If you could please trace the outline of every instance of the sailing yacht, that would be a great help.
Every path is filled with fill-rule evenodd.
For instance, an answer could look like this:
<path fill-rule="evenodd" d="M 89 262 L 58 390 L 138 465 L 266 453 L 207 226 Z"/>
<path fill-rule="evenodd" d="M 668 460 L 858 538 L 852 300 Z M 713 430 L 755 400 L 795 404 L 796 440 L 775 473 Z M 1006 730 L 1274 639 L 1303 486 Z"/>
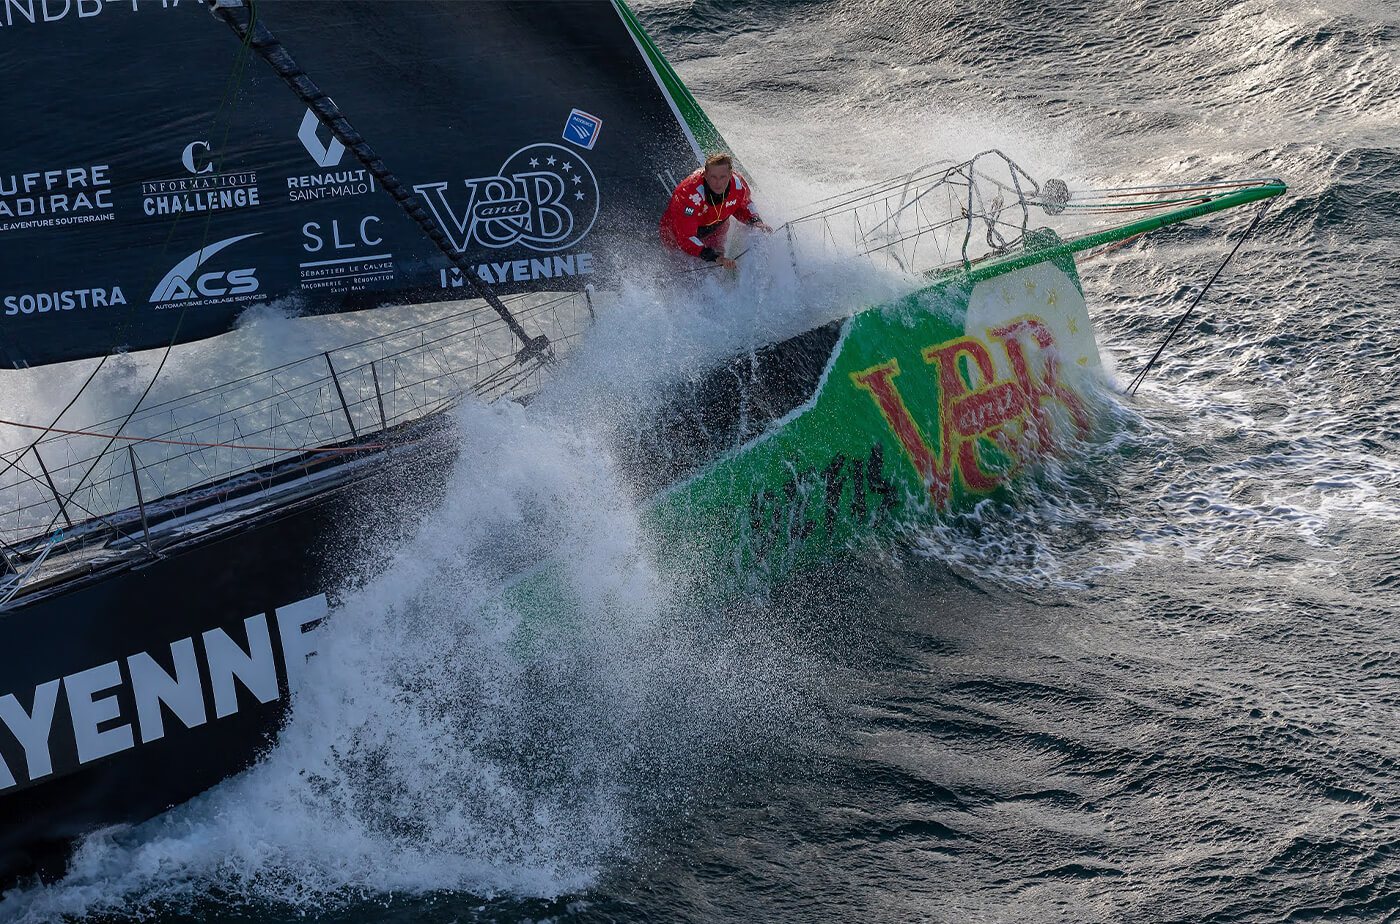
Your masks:
<path fill-rule="evenodd" d="M 726 143 L 622 0 L 256 2 L 251 0 L 53 6 L 9 0 L 0 32 L 0 75 L 15 92 L 5 107 L 0 189 L 0 361 L 17 370 L 79 361 L 58 412 L 35 421 L 8 410 L 0 488 L 0 871 L 56 870 L 76 839 L 103 826 L 149 818 L 248 766 L 274 739 L 340 593 L 353 582 L 344 551 L 358 549 L 357 498 L 371 494 L 423 508 L 442 495 L 455 450 L 449 411 L 464 401 L 527 401 L 585 339 L 602 299 L 656 250 L 655 223 L 677 181 Z M 744 354 L 669 398 L 654 425 L 621 450 L 653 528 L 700 574 L 792 573 L 830 559 L 856 538 L 980 502 L 1094 429 L 1088 396 L 1103 376 L 1077 264 L 1159 227 L 1278 196 L 1278 180 L 1208 181 L 1188 186 L 1086 191 L 1032 178 L 1002 151 L 960 163 L 926 165 L 793 214 L 771 241 L 796 270 L 832 251 L 880 263 L 907 279 L 907 294 Z M 76 420 L 71 410 L 103 365 L 135 352 L 163 358 L 181 344 L 225 337 L 248 312 L 273 309 L 302 318 L 373 311 L 385 323 L 304 355 L 266 355 L 246 374 L 171 396 L 148 387 L 129 410 L 107 420 Z"/>

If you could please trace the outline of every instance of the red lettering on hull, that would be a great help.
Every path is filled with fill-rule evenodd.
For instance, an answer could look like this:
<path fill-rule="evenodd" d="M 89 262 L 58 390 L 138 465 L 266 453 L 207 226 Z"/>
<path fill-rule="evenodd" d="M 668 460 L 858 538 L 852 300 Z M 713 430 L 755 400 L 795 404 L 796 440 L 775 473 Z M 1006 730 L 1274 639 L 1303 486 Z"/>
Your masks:
<path fill-rule="evenodd" d="M 946 455 L 936 456 L 929 447 L 892 380 L 900 372 L 897 360 L 893 360 L 851 376 L 856 384 L 869 392 L 922 479 L 936 505 L 945 507 L 949 498 L 947 489 L 951 482 Z"/>
<path fill-rule="evenodd" d="M 1006 352 L 1012 379 L 997 382 L 995 368 L 986 343 L 974 337 L 962 337 L 924 349 L 923 358 L 937 370 L 939 388 L 938 449 L 932 449 L 893 381 L 901 372 L 895 359 L 851 375 L 855 384 L 869 393 L 919 475 L 935 507 L 945 509 L 950 502 L 955 474 L 968 490 L 987 494 L 999 485 L 1005 473 L 984 469 L 978 447 L 979 440 L 989 440 L 1020 465 L 1053 448 L 1052 419 L 1045 405 L 1053 400 L 1066 408 L 1082 436 L 1090 432 L 1089 416 L 1081 400 L 1060 379 L 1060 363 L 1052 331 L 1043 320 L 1027 315 L 987 332 Z M 1042 361 L 1042 374 L 1034 375 L 1026 348 L 1032 342 Z M 967 357 L 972 382 L 964 378 L 958 359 Z"/>

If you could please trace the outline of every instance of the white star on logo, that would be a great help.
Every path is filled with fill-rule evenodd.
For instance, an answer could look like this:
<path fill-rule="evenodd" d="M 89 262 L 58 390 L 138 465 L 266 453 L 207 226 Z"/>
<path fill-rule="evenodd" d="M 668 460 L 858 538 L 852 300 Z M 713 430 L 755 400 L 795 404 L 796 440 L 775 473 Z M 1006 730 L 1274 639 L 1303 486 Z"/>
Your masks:
<path fill-rule="evenodd" d="M 581 175 L 575 175 L 572 177 L 572 181 L 574 184 L 578 184 L 582 182 L 582 178 Z"/>
<path fill-rule="evenodd" d="M 570 171 L 572 168 L 571 162 L 566 162 L 562 165 L 562 169 L 566 172 Z"/>
<path fill-rule="evenodd" d="M 556 157 L 550 156 L 546 161 L 547 164 L 553 166 L 556 162 Z"/>
<path fill-rule="evenodd" d="M 537 158 L 532 158 L 528 164 L 532 167 L 536 167 L 540 164 Z"/>
<path fill-rule="evenodd" d="M 581 190 L 575 193 L 575 198 L 580 201 L 584 199 L 584 194 Z"/>

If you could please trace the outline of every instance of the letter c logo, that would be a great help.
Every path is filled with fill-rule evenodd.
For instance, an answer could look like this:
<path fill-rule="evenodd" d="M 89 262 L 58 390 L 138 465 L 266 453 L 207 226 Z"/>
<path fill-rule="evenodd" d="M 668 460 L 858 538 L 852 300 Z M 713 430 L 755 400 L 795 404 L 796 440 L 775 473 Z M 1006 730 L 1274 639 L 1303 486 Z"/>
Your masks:
<path fill-rule="evenodd" d="M 192 174 L 198 175 L 209 172 L 214 168 L 212 162 L 207 162 L 201 167 L 196 167 L 194 152 L 196 148 L 201 148 L 207 153 L 211 147 L 207 141 L 195 141 L 186 146 L 183 152 L 182 161 L 185 168 Z"/>

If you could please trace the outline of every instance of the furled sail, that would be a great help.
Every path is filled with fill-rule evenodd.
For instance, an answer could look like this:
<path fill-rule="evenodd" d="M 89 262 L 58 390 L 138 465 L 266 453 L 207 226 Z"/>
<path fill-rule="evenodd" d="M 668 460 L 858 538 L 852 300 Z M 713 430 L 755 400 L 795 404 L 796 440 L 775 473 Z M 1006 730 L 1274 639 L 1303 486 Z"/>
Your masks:
<path fill-rule="evenodd" d="M 0 362 L 20 367 L 187 342 L 223 333 L 248 307 L 268 302 L 313 315 L 470 296 L 468 281 L 287 86 L 197 0 L 8 0 L 0 11 L 0 78 L 8 87 L 42 86 L 45 93 L 11 93 L 0 122 Z M 620 0 L 431 0 L 311 2 L 264 0 L 253 9 L 434 218 L 480 280 L 501 294 L 607 285 L 628 254 L 654 245 L 656 218 L 678 178 L 693 169 L 701 149 L 721 142 Z"/>

